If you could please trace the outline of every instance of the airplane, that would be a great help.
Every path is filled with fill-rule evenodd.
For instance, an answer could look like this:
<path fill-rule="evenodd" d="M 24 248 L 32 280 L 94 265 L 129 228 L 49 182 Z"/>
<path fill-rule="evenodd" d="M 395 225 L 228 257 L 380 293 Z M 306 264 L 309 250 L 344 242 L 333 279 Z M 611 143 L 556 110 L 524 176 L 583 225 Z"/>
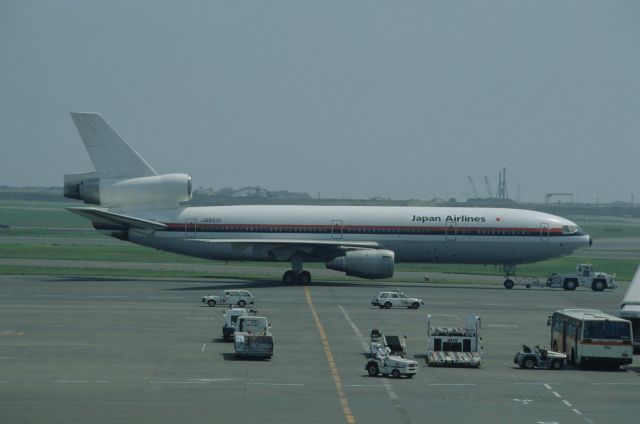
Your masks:
<path fill-rule="evenodd" d="M 249 205 L 192 207 L 182 205 L 192 198 L 192 178 L 186 174 L 158 174 L 98 113 L 70 113 L 96 171 L 64 175 L 64 197 L 83 201 L 90 206 L 68 207 L 69 211 L 89 219 L 95 229 L 112 237 L 161 250 L 207 259 L 231 261 L 278 261 L 291 263 L 291 268 L 283 274 L 283 283 L 310 284 L 312 275 L 302 267 L 304 262 L 324 262 L 327 268 L 360 278 L 380 279 L 393 277 L 395 263 L 449 263 L 499 265 L 505 277 L 504 286 L 512 289 L 516 266 L 563 256 L 591 245 L 591 237 L 572 221 L 553 215 L 536 211 L 500 208 L 448 207 L 272 205 Z"/>

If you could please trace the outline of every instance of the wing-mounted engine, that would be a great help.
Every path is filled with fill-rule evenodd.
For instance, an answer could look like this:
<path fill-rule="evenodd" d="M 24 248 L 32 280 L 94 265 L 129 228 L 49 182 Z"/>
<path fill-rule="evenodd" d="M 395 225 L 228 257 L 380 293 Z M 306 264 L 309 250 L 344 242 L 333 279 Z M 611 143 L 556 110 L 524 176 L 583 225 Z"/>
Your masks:
<path fill-rule="evenodd" d="M 381 249 L 363 249 L 357 250 L 347 251 L 344 256 L 337 257 L 326 263 L 326 268 L 334 270 L 344 272 L 349 276 L 373 279 L 389 278 L 393 276 L 394 270 L 394 260 L 395 256 L 393 251 Z"/>
<path fill-rule="evenodd" d="M 85 203 L 106 206 L 161 205 L 173 205 L 190 200 L 192 195 L 192 181 L 190 176 L 186 174 L 169 174 L 149 176 L 134 178 L 97 178 L 95 173 L 88 173 L 84 174 L 77 174 L 65 175 L 64 192 L 65 197 L 84 201 Z"/>

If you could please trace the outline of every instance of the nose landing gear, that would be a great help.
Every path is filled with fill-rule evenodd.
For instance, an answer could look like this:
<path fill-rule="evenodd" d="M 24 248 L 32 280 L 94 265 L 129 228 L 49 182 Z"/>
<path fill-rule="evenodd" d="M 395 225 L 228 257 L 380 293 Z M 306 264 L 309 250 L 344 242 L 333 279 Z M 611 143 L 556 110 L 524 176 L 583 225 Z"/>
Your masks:
<path fill-rule="evenodd" d="M 507 289 L 511 289 L 513 288 L 515 284 L 513 280 L 510 277 L 515 275 L 516 268 L 516 264 L 505 264 L 501 266 L 501 270 L 502 272 L 505 276 L 504 287 Z"/>

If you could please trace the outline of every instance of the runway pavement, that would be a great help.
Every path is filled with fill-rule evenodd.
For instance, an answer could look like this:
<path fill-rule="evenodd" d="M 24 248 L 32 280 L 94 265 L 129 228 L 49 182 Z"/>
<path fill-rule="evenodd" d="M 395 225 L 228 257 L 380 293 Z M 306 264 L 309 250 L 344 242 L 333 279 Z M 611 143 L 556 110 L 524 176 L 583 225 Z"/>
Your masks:
<path fill-rule="evenodd" d="M 425 305 L 417 310 L 400 309 L 382 310 L 370 306 L 369 299 L 387 284 L 363 282 L 345 284 L 317 281 L 310 286 L 284 286 L 271 282 L 200 279 L 183 280 L 0 276 L 0 423 L 205 422 L 280 423 L 453 423 L 635 423 L 640 399 L 639 356 L 632 366 L 620 371 L 566 369 L 561 371 L 516 369 L 511 359 L 521 344 L 549 344 L 547 316 L 557 309 L 568 307 L 591 307 L 613 312 L 624 294 L 626 284 L 616 290 L 599 293 L 581 289 L 571 292 L 541 288 L 508 290 L 479 282 L 469 285 L 397 283 L 408 294 L 425 298 Z M 255 295 L 259 312 L 270 319 L 275 340 L 275 355 L 271 361 L 235 360 L 232 344 L 221 341 L 223 307 L 209 308 L 200 303 L 201 296 L 228 288 L 247 288 Z M 486 362 L 481 369 L 428 368 L 424 361 L 427 313 L 442 325 L 462 325 L 466 315 L 476 314 L 482 317 Z M 370 378 L 365 374 L 365 349 L 370 328 L 380 328 L 388 334 L 406 335 L 408 356 L 420 360 L 420 373 L 413 379 Z"/>

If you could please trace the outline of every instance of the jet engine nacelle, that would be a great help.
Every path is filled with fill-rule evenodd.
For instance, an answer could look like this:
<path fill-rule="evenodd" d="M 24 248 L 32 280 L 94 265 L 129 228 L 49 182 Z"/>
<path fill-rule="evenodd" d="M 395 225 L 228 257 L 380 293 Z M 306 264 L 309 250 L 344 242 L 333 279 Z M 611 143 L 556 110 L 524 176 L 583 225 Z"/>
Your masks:
<path fill-rule="evenodd" d="M 86 203 L 107 206 L 154 205 L 173 205 L 190 200 L 192 195 L 192 184 L 191 177 L 186 174 L 170 174 L 133 178 L 96 178 L 92 172 L 87 174 L 79 174 L 65 175 L 64 197 L 82 200 Z"/>
<path fill-rule="evenodd" d="M 349 276 L 373 279 L 392 277 L 394 272 L 394 261 L 395 255 L 393 251 L 381 249 L 366 249 L 362 250 L 347 251 L 344 256 L 337 257 L 326 263 L 326 267 L 333 270 L 344 272 Z"/>

